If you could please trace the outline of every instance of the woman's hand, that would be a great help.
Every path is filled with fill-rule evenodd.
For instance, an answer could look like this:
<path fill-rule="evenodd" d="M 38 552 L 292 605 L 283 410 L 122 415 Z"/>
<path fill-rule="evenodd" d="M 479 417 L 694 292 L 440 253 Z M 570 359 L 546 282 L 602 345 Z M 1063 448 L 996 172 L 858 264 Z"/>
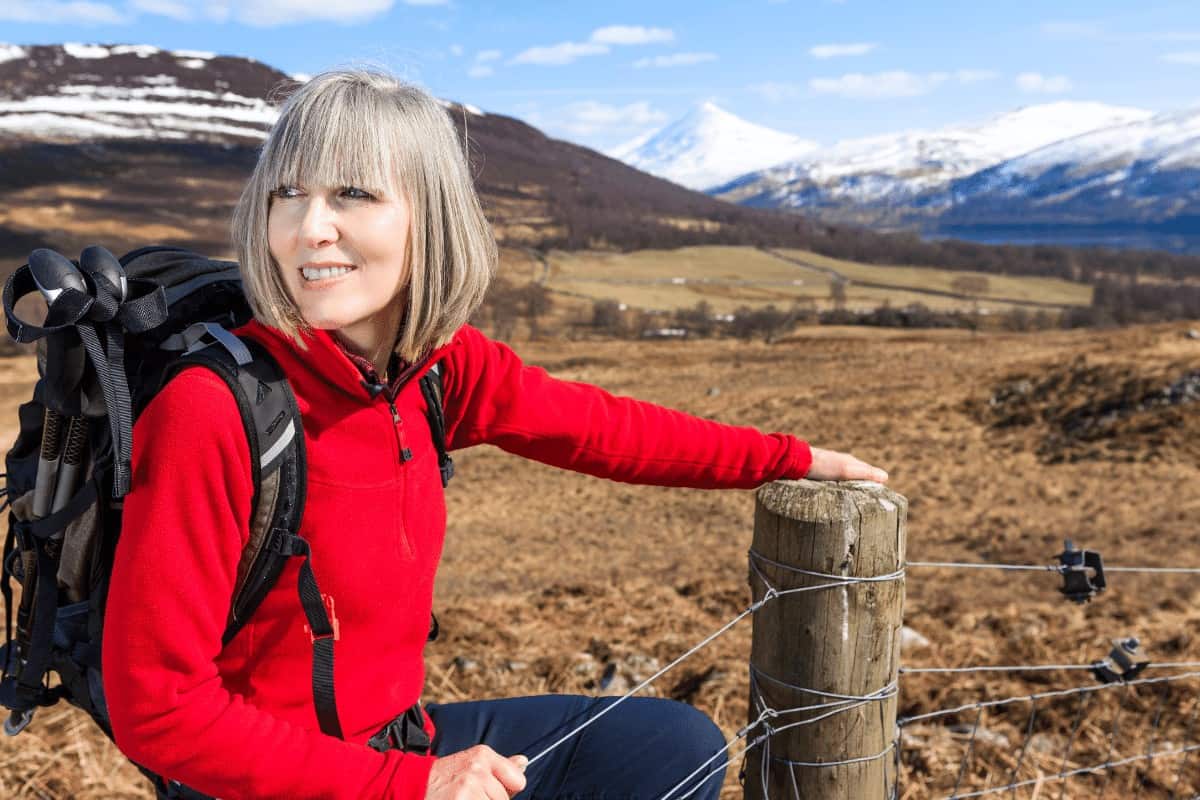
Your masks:
<path fill-rule="evenodd" d="M 885 483 L 888 479 L 888 472 L 859 460 L 851 454 L 811 447 L 812 461 L 809 471 L 806 477 L 813 480 L 831 481 L 864 480 Z"/>
<path fill-rule="evenodd" d="M 463 751 L 436 759 L 431 769 L 426 791 L 426 800 L 508 800 L 525 788 L 524 769 L 529 760 L 521 754 L 507 759 L 485 745 L 479 745 Z"/>

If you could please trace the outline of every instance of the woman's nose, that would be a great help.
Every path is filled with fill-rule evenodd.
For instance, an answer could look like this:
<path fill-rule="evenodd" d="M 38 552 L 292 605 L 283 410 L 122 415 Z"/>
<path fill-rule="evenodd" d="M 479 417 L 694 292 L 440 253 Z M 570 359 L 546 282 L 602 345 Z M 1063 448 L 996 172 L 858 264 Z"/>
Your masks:
<path fill-rule="evenodd" d="M 324 198 L 318 196 L 310 199 L 306 206 L 301 222 L 300 235 L 308 247 L 313 248 L 336 241 L 339 235 L 336 213 Z"/>

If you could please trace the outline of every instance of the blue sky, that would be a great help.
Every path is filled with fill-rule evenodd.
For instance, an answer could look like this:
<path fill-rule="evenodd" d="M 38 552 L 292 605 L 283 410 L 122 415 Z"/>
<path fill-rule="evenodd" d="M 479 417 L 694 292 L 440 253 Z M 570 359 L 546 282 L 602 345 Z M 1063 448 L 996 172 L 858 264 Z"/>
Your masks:
<path fill-rule="evenodd" d="M 290 73 L 312 73 L 335 65 L 364 62 L 385 66 L 445 97 L 524 119 L 553 135 L 603 150 L 676 118 L 701 101 L 709 100 L 750 121 L 826 143 L 843 138 L 977 120 L 1021 106 L 1061 99 L 1090 100 L 1161 110 L 1200 106 L 1200 2 L 1041 0 L 743 0 L 717 3 L 701 0 L 498 2 L 447 0 L 0 0 L 0 42 L 19 44 L 73 42 L 134 43 L 252 57 Z"/>

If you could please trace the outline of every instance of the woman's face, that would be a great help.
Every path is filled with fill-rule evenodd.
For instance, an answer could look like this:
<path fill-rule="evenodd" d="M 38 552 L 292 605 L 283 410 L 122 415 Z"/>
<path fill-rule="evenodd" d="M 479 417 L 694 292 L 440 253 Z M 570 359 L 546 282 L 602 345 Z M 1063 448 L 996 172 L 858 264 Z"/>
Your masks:
<path fill-rule="evenodd" d="M 340 331 L 346 339 L 364 348 L 379 345 L 385 338 L 389 347 L 397 334 L 404 305 L 396 299 L 403 294 L 409 281 L 408 244 L 411 216 L 408 204 L 402 196 L 388 197 L 381 192 L 349 186 L 294 186 L 283 186 L 273 192 L 268 220 L 268 240 L 270 252 L 282 273 L 283 280 L 304 321 L 313 328 Z"/>

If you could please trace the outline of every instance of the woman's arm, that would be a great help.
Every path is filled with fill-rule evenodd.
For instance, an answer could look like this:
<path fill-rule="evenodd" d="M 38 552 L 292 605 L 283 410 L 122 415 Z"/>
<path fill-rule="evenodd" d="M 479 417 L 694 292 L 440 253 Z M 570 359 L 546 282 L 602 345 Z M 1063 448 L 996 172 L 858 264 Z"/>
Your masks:
<path fill-rule="evenodd" d="M 703 488 L 752 488 L 772 479 L 805 477 L 813 466 L 820 469 L 811 476 L 822 479 L 861 477 L 875 479 L 868 466 L 845 454 L 816 450 L 794 436 L 717 423 L 647 402 L 615 396 L 595 386 L 552 378 L 543 369 L 524 365 L 512 350 L 468 326 L 458 333 L 459 346 L 450 348 L 446 369 L 446 408 L 449 444 L 454 449 L 488 442 L 513 453 L 556 466 L 625 482 Z"/>
<path fill-rule="evenodd" d="M 172 380 L 150 404 L 135 426 L 133 486 L 127 498 L 107 606 L 103 648 L 103 674 L 115 741 L 129 757 L 150 770 L 219 798 L 423 798 L 432 758 L 377 751 L 292 725 L 258 708 L 225 686 L 216 666 L 242 548 L 247 538 L 252 492 L 248 445 L 233 396 L 220 378 L 204 369 L 188 369 Z"/>

